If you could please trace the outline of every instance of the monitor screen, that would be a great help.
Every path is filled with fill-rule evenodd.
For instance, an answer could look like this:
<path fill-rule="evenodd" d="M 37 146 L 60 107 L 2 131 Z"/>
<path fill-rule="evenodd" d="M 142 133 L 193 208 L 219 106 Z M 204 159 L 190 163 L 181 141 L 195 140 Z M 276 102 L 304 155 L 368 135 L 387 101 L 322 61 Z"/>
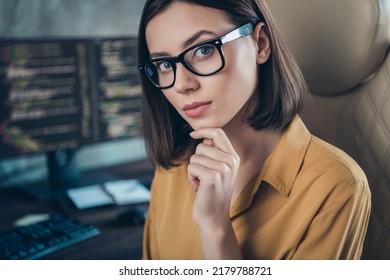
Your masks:
<path fill-rule="evenodd" d="M 136 136 L 140 136 L 140 102 L 141 88 L 138 68 L 136 66 L 136 39 L 129 40 L 106 40 L 94 41 L 96 51 L 93 60 L 96 64 L 96 77 L 92 86 L 94 92 L 96 87 L 97 99 L 96 116 L 97 122 L 96 136 L 100 141 L 105 140 Z"/>
<path fill-rule="evenodd" d="M 138 71 L 136 65 L 136 38 L 36 38 L 34 39 L 0 39 L 0 158 L 76 149 L 84 145 L 117 139 L 123 139 L 140 135 L 140 99 L 141 89 Z"/>

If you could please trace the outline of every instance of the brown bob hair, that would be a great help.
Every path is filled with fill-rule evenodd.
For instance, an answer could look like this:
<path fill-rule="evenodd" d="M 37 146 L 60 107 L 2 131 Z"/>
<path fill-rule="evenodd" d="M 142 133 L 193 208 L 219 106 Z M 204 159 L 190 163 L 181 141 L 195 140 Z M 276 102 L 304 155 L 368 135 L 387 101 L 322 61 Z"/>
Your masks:
<path fill-rule="evenodd" d="M 247 116 L 247 122 L 253 129 L 258 130 L 266 128 L 277 130 L 283 130 L 302 109 L 304 101 L 308 91 L 306 83 L 296 62 L 284 43 L 267 6 L 264 0 L 228 0 L 220 1 L 198 0 L 150 0 L 145 3 L 139 27 L 138 40 L 138 62 L 142 63 L 150 59 L 145 33 L 147 25 L 151 19 L 175 2 L 184 2 L 207 7 L 223 11 L 236 27 L 251 22 L 256 23 L 261 21 L 266 24 L 271 46 L 271 54 L 267 62 L 259 66 L 260 68 L 258 92 L 252 95 L 248 103 L 250 109 Z M 145 76 L 141 75 L 143 90 L 141 99 L 142 104 L 143 133 L 148 157 L 153 165 L 167 169 L 180 165 L 183 161 L 187 160 L 193 152 L 198 142 L 192 139 L 189 134 L 192 130 L 188 124 L 177 112 L 165 97 L 161 90 L 154 87 Z"/>

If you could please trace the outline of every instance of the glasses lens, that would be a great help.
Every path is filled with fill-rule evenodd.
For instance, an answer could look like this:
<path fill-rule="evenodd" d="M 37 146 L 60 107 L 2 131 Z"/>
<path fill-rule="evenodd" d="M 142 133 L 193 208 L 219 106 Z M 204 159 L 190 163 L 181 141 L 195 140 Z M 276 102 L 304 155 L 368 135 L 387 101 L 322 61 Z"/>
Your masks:
<path fill-rule="evenodd" d="M 145 66 L 145 72 L 151 81 L 156 85 L 160 87 L 167 87 L 171 85 L 173 83 L 174 79 L 174 70 L 171 62 L 167 60 L 159 60 L 151 63 Z"/>
<path fill-rule="evenodd" d="M 222 54 L 217 47 L 212 44 L 208 43 L 196 47 L 187 51 L 184 55 L 185 64 L 186 68 L 190 67 L 194 73 L 201 75 L 210 75 L 215 73 L 222 69 L 223 65 L 223 61 Z M 155 60 L 145 66 L 145 72 L 152 83 L 161 88 L 167 88 L 173 85 L 175 78 L 175 63 L 174 59 L 166 59 L 162 58 L 162 59 Z"/>
<path fill-rule="evenodd" d="M 221 55 L 218 49 L 214 45 L 210 44 L 205 44 L 193 49 L 186 53 L 184 58 L 188 65 L 196 72 L 200 74 L 206 75 L 211 74 L 217 71 L 222 67 L 223 63 Z"/>

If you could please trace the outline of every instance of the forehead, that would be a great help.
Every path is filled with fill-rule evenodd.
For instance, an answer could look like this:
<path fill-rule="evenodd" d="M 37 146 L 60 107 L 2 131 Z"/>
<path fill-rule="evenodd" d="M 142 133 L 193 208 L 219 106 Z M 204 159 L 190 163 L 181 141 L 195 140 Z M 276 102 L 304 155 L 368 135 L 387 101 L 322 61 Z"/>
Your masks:
<path fill-rule="evenodd" d="M 174 2 L 170 6 L 153 18 L 146 26 L 146 38 L 148 47 L 150 53 L 164 51 L 173 54 L 181 50 L 181 47 L 184 41 L 194 34 L 202 30 L 210 31 L 222 35 L 230 30 L 233 25 L 229 20 L 226 14 L 222 11 L 201 6 L 180 2 Z"/>

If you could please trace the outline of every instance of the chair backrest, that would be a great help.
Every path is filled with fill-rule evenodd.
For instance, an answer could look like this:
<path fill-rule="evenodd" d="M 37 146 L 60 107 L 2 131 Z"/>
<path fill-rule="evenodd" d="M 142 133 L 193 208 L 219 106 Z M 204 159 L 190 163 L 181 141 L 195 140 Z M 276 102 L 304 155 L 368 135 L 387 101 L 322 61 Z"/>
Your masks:
<path fill-rule="evenodd" d="M 285 39 L 295 56 L 308 83 L 313 98 L 302 118 L 312 133 L 344 150 L 358 162 L 365 172 L 369 181 L 372 195 L 372 211 L 363 251 L 362 259 L 390 259 L 390 53 L 390 0 L 266 0 Z"/>

